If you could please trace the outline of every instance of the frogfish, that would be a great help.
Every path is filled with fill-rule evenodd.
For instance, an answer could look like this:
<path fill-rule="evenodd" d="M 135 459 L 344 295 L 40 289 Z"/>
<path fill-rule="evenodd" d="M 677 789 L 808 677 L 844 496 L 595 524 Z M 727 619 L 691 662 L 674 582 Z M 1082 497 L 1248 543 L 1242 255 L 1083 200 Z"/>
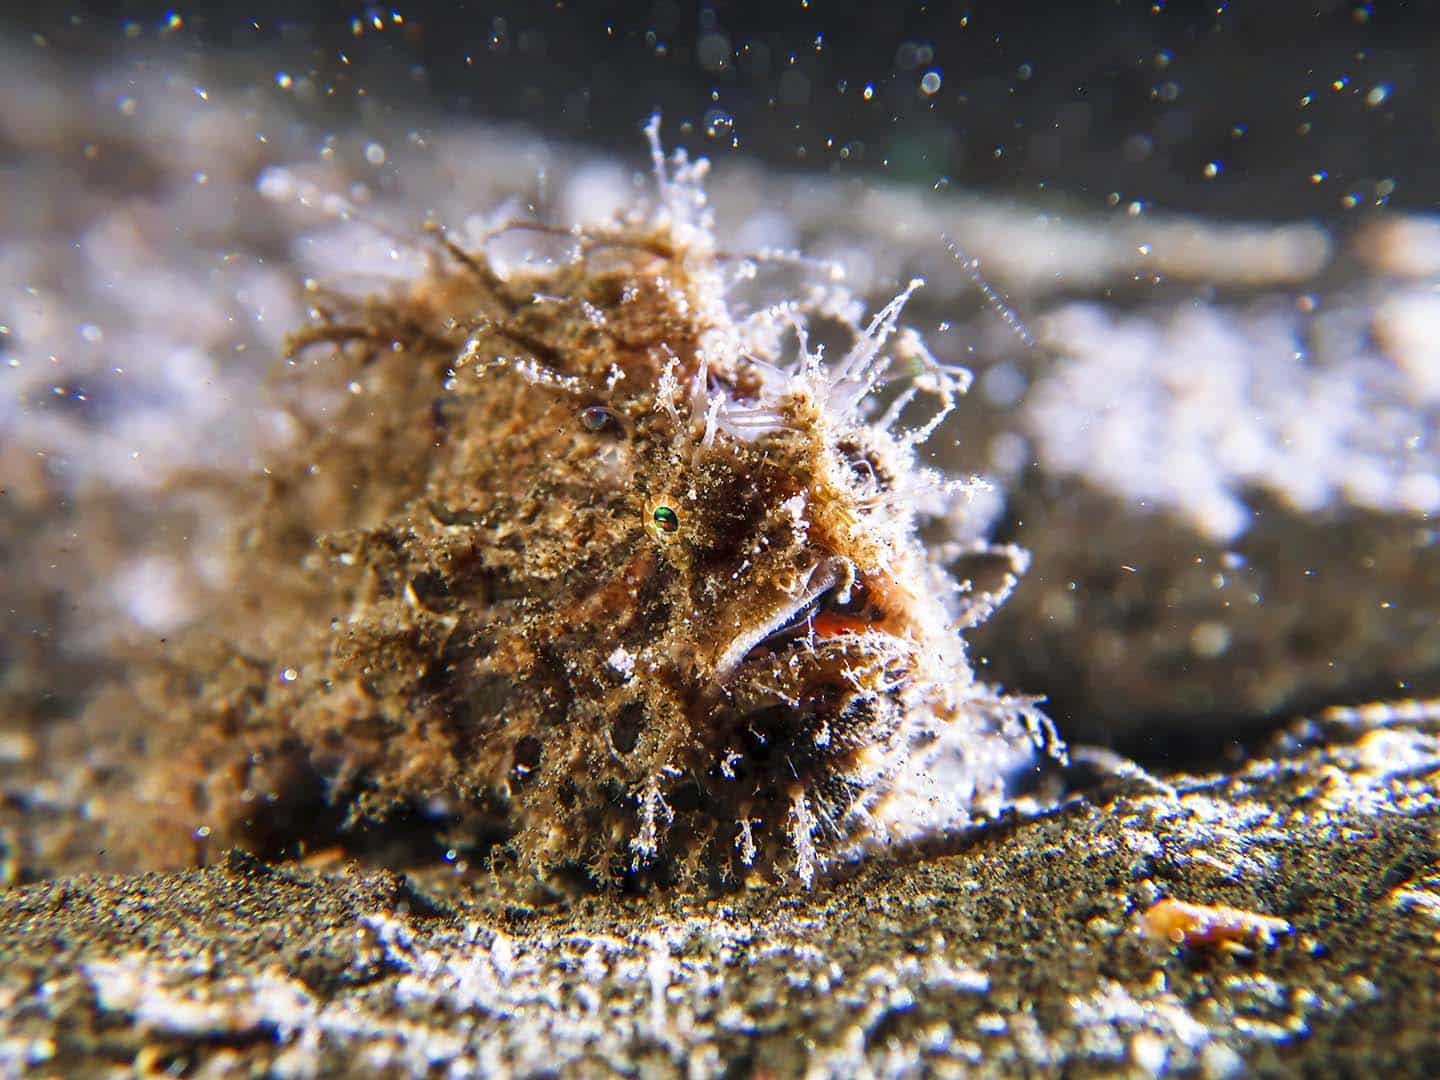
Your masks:
<path fill-rule="evenodd" d="M 1065 749 L 1036 701 L 981 682 L 968 660 L 964 632 L 989 617 L 1024 570 L 1024 551 L 971 541 L 962 553 L 1002 567 L 988 584 L 956 572 L 956 546 L 922 541 L 922 529 L 963 518 L 974 485 L 924 467 L 917 454 L 967 389 L 969 372 L 938 360 L 901 314 L 918 280 L 870 315 L 830 269 L 797 257 L 725 251 L 703 191 L 707 162 L 664 152 L 650 123 L 655 195 L 602 228 L 510 222 L 493 235 L 534 233 L 567 251 L 544 265 L 502 266 L 483 243 L 467 248 L 440 231 L 423 274 L 370 297 L 315 296 L 312 323 L 291 338 L 293 378 L 312 406 L 297 435 L 247 487 L 230 580 L 198 621 L 91 707 L 97 722 L 138 733 L 146 764 L 114 811 L 113 842 L 152 866 L 201 862 L 232 846 L 277 855 L 400 820 L 456 844 L 462 838 L 539 875 L 575 869 L 604 884 L 644 872 L 676 881 L 773 879 L 808 885 L 833 869 L 972 825 L 1005 808 L 1032 774 Z M 786 295 L 753 298 L 768 262 L 790 260 L 797 285 Z"/>

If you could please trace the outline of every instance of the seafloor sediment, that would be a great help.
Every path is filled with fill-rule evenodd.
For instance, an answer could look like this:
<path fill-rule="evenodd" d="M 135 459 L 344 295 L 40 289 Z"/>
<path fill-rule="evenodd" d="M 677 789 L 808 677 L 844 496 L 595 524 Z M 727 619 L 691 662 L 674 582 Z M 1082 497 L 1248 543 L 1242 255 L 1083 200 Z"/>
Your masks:
<path fill-rule="evenodd" d="M 850 880 L 804 894 L 755 888 L 716 895 L 597 896 L 554 907 L 496 895 L 487 881 L 437 871 L 416 876 L 337 866 L 272 866 L 238 855 L 200 872 L 118 878 L 84 876 L 8 890 L 0 899 L 0 1069 L 9 1075 L 101 1077 L 125 1070 L 193 1076 L 779 1076 L 1248 1075 L 1435 1075 L 1440 1060 L 1440 739 L 1398 728 L 1254 761 L 1234 774 L 1176 778 L 1178 796 L 1142 791 L 1068 806 L 1042 820 L 992 828 L 919 862 L 871 864 Z M 1140 934 L 1137 917 L 1160 897 L 1230 905 L 1288 920 L 1294 932 L 1243 947 L 1173 947 Z"/>

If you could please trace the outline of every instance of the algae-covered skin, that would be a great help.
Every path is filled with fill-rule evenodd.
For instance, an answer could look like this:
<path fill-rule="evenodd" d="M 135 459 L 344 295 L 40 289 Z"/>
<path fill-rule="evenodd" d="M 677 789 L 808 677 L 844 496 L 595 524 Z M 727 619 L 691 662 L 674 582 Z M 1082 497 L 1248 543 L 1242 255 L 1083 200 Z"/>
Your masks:
<path fill-rule="evenodd" d="M 602 881 L 642 868 L 689 879 L 765 874 L 808 882 L 828 864 L 959 827 L 1006 804 L 1022 776 L 1061 748 L 1035 705 L 975 681 L 959 631 L 984 619 L 1012 584 L 1023 553 L 999 549 L 1003 584 L 989 591 L 949 577 L 916 537 L 920 517 L 950 515 L 969 492 L 918 467 L 914 448 L 937 427 L 969 376 L 939 364 L 897 319 L 911 288 L 867 321 L 831 275 L 809 267 L 803 296 L 742 311 L 731 295 L 757 267 L 717 248 L 703 210 L 703 163 L 664 162 L 653 127 L 659 206 L 601 230 L 559 234 L 533 226 L 507 227 L 568 248 L 552 265 L 502 271 L 487 255 L 440 240 L 429 272 L 402 290 L 356 302 L 317 299 L 315 324 L 292 342 L 305 394 L 327 402 L 325 414 L 269 469 L 237 555 L 238 580 L 204 623 L 171 647 L 165 662 L 96 702 L 93 723 L 140 732 L 151 764 L 135 791 L 105 802 L 113 850 L 133 850 L 140 864 L 185 864 L 236 844 L 273 854 L 336 836 L 337 826 L 409 815 L 471 842 L 503 838 L 524 868 L 581 867 Z M 844 351 L 833 360 L 809 345 L 809 328 L 819 322 Z M 938 402 L 916 430 L 899 430 L 920 392 Z M 877 421 L 874 397 L 890 381 L 901 386 Z"/>

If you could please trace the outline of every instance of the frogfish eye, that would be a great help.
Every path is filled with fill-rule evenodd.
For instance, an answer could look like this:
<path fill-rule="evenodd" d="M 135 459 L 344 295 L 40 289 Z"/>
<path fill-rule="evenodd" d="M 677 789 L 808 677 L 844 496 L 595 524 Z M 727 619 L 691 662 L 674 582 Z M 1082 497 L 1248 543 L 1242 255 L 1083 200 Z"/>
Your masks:
<path fill-rule="evenodd" d="M 618 422 L 612 410 L 602 405 L 590 405 L 580 410 L 579 417 L 582 425 L 590 432 L 599 432 L 612 429 L 617 426 Z"/>
<path fill-rule="evenodd" d="M 652 513 L 652 520 L 658 529 L 668 534 L 675 533 L 679 528 L 680 523 L 678 514 L 672 508 L 663 505 L 655 507 Z"/>

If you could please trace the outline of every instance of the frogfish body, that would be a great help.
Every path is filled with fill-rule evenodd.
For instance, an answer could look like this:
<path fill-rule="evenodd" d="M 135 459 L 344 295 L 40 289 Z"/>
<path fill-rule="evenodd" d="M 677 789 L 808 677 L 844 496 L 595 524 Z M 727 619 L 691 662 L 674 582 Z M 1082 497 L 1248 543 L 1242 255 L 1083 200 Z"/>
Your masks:
<path fill-rule="evenodd" d="M 965 389 L 969 373 L 940 364 L 898 319 L 915 282 L 869 319 L 828 274 L 795 299 L 744 307 L 735 297 L 758 263 L 718 250 L 703 202 L 704 163 L 662 156 L 653 124 L 658 204 L 604 229 L 564 233 L 571 256 L 556 265 L 500 271 L 485 254 L 442 243 L 427 275 L 388 295 L 319 305 L 317 323 L 294 338 L 304 392 L 328 404 L 263 476 L 234 557 L 239 571 L 211 613 L 155 664 L 95 704 L 97 714 L 130 716 L 152 763 L 134 790 L 125 828 L 150 863 L 188 862 L 234 844 L 264 851 L 409 813 L 454 836 L 483 837 L 534 871 L 580 866 L 602 882 L 657 866 L 680 878 L 782 877 L 807 884 L 830 866 L 967 825 L 1005 805 L 1018 779 L 1063 748 L 1037 706 L 975 679 L 961 632 L 988 616 L 1023 569 L 1022 551 L 984 548 L 1008 566 L 995 589 L 956 580 L 918 537 L 921 523 L 952 514 L 970 492 L 917 465 L 916 452 Z M 922 425 L 901 429 L 927 398 L 935 403 Z M 834 351 L 809 344 L 820 322 Z"/>

